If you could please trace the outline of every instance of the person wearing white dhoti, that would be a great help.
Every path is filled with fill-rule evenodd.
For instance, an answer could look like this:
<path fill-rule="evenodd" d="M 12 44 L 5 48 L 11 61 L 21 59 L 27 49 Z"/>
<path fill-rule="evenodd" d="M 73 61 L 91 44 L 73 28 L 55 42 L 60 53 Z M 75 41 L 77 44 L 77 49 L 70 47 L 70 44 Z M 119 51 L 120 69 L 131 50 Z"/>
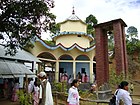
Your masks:
<path fill-rule="evenodd" d="M 47 76 L 45 72 L 41 72 L 38 74 L 38 78 L 39 77 L 41 81 L 40 90 L 39 99 L 40 97 L 40 104 L 38 105 L 53 105 L 53 100 L 51 86 L 49 82 L 50 81 L 48 81 L 46 76 Z"/>

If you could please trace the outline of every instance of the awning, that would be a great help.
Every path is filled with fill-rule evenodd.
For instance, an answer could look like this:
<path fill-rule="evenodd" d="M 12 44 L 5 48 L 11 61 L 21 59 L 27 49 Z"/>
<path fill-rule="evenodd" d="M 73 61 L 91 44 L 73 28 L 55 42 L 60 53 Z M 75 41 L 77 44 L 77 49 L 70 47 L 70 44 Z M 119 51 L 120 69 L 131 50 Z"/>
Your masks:
<path fill-rule="evenodd" d="M 21 63 L 17 63 L 16 61 L 16 63 L 12 61 L 0 61 L 0 78 L 8 78 L 21 77 L 25 77 L 26 74 L 28 78 L 29 77 L 36 77 L 36 75 L 23 64 Z"/>

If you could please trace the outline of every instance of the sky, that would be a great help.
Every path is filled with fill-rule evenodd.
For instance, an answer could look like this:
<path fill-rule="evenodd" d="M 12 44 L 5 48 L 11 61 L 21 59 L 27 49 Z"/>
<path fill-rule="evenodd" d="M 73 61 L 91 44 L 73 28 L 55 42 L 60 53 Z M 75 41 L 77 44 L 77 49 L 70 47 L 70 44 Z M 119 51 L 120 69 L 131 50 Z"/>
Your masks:
<path fill-rule="evenodd" d="M 85 21 L 86 17 L 87 17 L 91 14 L 95 16 L 97 19 L 99 24 L 100 23 L 106 22 L 108 21 L 121 18 L 127 24 L 126 31 L 129 26 L 133 26 L 137 28 L 138 30 L 138 36 L 140 40 L 140 0 L 54 0 L 55 7 L 52 10 L 51 8 L 51 12 L 55 15 L 56 15 L 56 23 L 62 22 L 63 21 L 67 19 L 72 13 L 73 5 L 74 7 L 75 13 L 81 20 Z M 44 34 L 42 37 L 43 39 L 48 38 L 49 38 L 49 36 Z"/>

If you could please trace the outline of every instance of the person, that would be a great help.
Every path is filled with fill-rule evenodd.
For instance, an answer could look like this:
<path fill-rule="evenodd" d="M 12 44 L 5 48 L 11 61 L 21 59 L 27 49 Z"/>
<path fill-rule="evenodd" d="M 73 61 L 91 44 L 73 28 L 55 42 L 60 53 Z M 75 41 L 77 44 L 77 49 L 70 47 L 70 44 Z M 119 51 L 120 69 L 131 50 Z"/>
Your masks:
<path fill-rule="evenodd" d="M 11 99 L 12 97 L 12 93 L 14 86 L 14 82 L 13 78 L 10 78 L 8 84 L 8 94 L 9 94 L 8 98 Z"/>
<path fill-rule="evenodd" d="M 15 81 L 15 82 L 12 92 L 12 99 L 10 99 L 14 102 L 18 101 L 18 96 L 17 92 L 19 91 L 19 83 L 17 78 Z"/>
<path fill-rule="evenodd" d="M 116 90 L 115 95 L 116 93 L 116 105 L 119 105 L 123 103 L 125 105 L 132 105 L 132 98 L 130 97 L 130 93 L 128 91 L 128 84 L 130 84 L 126 81 L 122 81 L 119 86 L 120 87 Z"/>
<path fill-rule="evenodd" d="M 86 73 L 85 71 L 83 74 L 82 72 L 82 83 L 86 82 L 85 81 L 85 78 L 84 80 Z"/>
<path fill-rule="evenodd" d="M 40 92 L 39 96 L 40 100 L 39 105 L 53 105 L 53 101 L 52 94 L 51 86 L 48 80 L 47 79 L 46 73 L 42 71 L 38 74 L 38 76 L 41 82 L 40 88 Z"/>
<path fill-rule="evenodd" d="M 68 75 L 66 71 L 64 71 L 64 81 L 67 82 L 68 80 Z"/>
<path fill-rule="evenodd" d="M 131 94 L 133 94 L 134 86 L 132 82 L 131 81 L 130 88 Z"/>
<path fill-rule="evenodd" d="M 71 75 L 69 75 L 68 80 L 68 84 L 71 84 L 73 79 Z"/>
<path fill-rule="evenodd" d="M 63 82 L 64 82 L 64 73 L 61 73 L 60 81 Z"/>
<path fill-rule="evenodd" d="M 82 80 L 82 76 L 80 72 L 78 72 L 77 76 L 76 76 L 79 82 L 83 81 Z"/>
<path fill-rule="evenodd" d="M 28 87 L 28 91 L 29 99 L 29 103 L 32 103 L 32 94 L 34 87 L 34 81 L 32 77 L 30 80 L 29 78 L 30 83 L 29 81 Z"/>
<path fill-rule="evenodd" d="M 28 93 L 31 93 L 33 90 L 34 84 L 34 80 L 31 78 L 28 85 Z"/>
<path fill-rule="evenodd" d="M 61 76 L 61 82 L 67 82 L 68 80 L 68 76 L 66 71 L 64 71 L 64 72 Z"/>
<path fill-rule="evenodd" d="M 33 91 L 34 89 L 33 96 L 33 105 L 39 105 L 39 90 L 40 92 L 39 85 L 37 78 L 34 83 L 34 87 Z"/>
<path fill-rule="evenodd" d="M 91 86 L 91 92 L 92 92 L 96 91 L 97 85 L 96 80 Z"/>
<path fill-rule="evenodd" d="M 80 82 L 76 79 L 74 79 L 71 84 L 71 87 L 68 92 L 68 98 L 67 99 L 68 105 L 79 105 L 79 98 L 80 98 L 77 87 L 78 87 L 79 83 Z"/>
<path fill-rule="evenodd" d="M 88 78 L 87 74 L 85 74 L 84 81 L 86 84 L 88 82 Z"/>
<path fill-rule="evenodd" d="M 5 99 L 6 98 L 8 98 L 8 81 L 9 83 L 8 79 L 4 79 L 4 89 L 3 90 Z"/>

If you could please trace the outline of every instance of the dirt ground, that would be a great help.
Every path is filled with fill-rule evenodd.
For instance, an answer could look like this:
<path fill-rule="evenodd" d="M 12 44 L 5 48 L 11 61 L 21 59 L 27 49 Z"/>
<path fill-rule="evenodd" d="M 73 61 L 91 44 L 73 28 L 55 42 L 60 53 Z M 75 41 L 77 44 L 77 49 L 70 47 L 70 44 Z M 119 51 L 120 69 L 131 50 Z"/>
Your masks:
<path fill-rule="evenodd" d="M 19 105 L 19 102 L 13 102 L 7 99 L 3 98 L 1 98 L 0 101 L 0 105 Z"/>

